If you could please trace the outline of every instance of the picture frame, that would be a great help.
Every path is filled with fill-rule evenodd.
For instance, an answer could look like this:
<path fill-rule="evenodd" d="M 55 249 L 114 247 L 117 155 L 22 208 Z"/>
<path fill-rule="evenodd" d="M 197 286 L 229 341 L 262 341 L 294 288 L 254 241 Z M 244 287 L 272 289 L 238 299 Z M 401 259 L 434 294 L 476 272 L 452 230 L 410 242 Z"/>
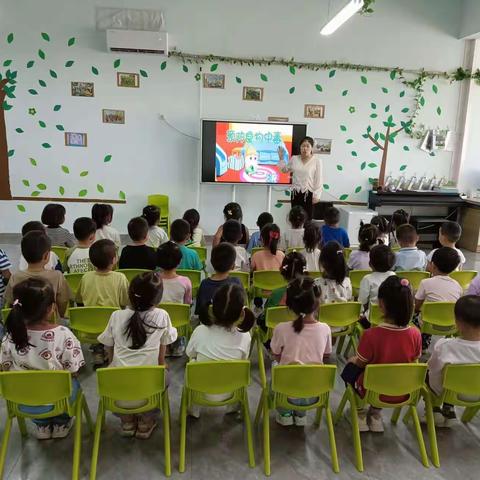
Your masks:
<path fill-rule="evenodd" d="M 123 110 L 111 109 L 102 109 L 102 119 L 103 123 L 110 124 L 125 124 L 125 111 Z"/>
<path fill-rule="evenodd" d="M 117 86 L 119 87 L 130 88 L 139 88 L 140 84 L 140 77 L 138 73 L 118 72 L 117 73 Z"/>
<path fill-rule="evenodd" d="M 307 118 L 319 119 L 323 119 L 325 115 L 325 105 L 311 104 L 305 104 L 304 109 L 304 117 Z"/>
<path fill-rule="evenodd" d="M 243 92 L 242 99 L 246 101 L 255 101 L 262 102 L 263 100 L 264 88 L 260 87 L 244 86 L 243 88 Z"/>
<path fill-rule="evenodd" d="M 316 154 L 331 155 L 332 139 L 318 138 L 317 138 L 312 139 L 314 140 L 313 153 Z"/>
<path fill-rule="evenodd" d="M 64 137 L 65 135 L 65 146 L 78 147 L 87 147 L 87 133 L 75 132 L 65 132 Z"/>
<path fill-rule="evenodd" d="M 205 73 L 203 75 L 203 88 L 216 89 L 224 89 L 225 87 L 225 75 L 223 74 Z"/>
<path fill-rule="evenodd" d="M 82 97 L 94 97 L 94 83 L 90 82 L 72 81 L 71 84 L 71 96 Z"/>
<path fill-rule="evenodd" d="M 289 121 L 289 117 L 275 116 L 268 116 L 267 120 L 268 122 L 281 123 L 288 123 Z"/>

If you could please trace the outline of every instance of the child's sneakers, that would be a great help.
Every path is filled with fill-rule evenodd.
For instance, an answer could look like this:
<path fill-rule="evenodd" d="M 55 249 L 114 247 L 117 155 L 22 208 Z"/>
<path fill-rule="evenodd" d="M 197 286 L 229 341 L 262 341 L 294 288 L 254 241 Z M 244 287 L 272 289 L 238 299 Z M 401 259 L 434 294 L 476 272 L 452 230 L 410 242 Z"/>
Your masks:
<path fill-rule="evenodd" d="M 286 426 L 290 426 L 294 425 L 294 420 L 293 416 L 291 412 L 287 412 L 283 413 L 277 412 L 276 415 L 276 421 L 279 425 Z"/>
<path fill-rule="evenodd" d="M 154 429 L 156 428 L 157 424 L 156 420 L 148 421 L 150 422 L 145 422 L 141 420 L 138 421 L 137 429 L 135 435 L 136 438 L 141 439 L 149 439 Z"/>
<path fill-rule="evenodd" d="M 38 440 L 42 440 L 51 439 L 52 437 L 52 432 L 51 427 L 48 423 L 48 425 L 40 425 L 36 424 L 36 426 L 35 435 Z"/>
<path fill-rule="evenodd" d="M 457 418 L 455 410 L 453 405 L 444 404 L 443 407 L 433 407 L 434 422 L 436 427 L 443 428 L 449 428 L 454 426 L 457 422 Z"/>
<path fill-rule="evenodd" d="M 72 420 L 70 420 L 65 424 L 54 424 L 52 428 L 52 433 L 51 437 L 54 438 L 65 438 L 69 433 L 71 429 L 73 424 Z"/>
<path fill-rule="evenodd" d="M 384 431 L 384 426 L 382 416 L 380 412 L 376 412 L 374 413 L 370 413 L 368 416 L 367 420 L 369 431 L 376 433 L 383 433 Z"/>
<path fill-rule="evenodd" d="M 124 437 L 132 437 L 135 435 L 137 428 L 137 421 L 135 417 L 130 421 L 122 421 L 121 426 L 121 436 Z"/>
<path fill-rule="evenodd" d="M 303 427 L 307 425 L 307 417 L 306 415 L 302 416 L 293 415 L 293 418 L 295 426 Z"/>
<path fill-rule="evenodd" d="M 367 421 L 367 413 L 365 409 L 357 410 L 359 432 L 367 432 L 370 430 Z M 350 421 L 350 414 L 348 417 Z"/>
<path fill-rule="evenodd" d="M 104 365 L 105 364 L 105 360 L 104 353 L 102 352 L 94 352 L 93 355 L 93 363 L 95 367 L 100 367 Z"/>

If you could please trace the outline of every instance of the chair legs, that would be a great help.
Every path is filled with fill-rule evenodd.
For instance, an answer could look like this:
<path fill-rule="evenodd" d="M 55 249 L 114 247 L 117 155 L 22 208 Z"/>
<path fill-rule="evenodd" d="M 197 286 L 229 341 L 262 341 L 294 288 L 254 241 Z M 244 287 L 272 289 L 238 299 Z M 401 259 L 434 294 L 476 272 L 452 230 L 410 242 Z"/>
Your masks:
<path fill-rule="evenodd" d="M 399 417 L 401 413 L 402 408 L 400 407 L 396 408 L 395 408 L 391 418 L 391 423 L 394 425 L 396 425 L 398 422 Z"/>
<path fill-rule="evenodd" d="M 326 421 L 328 430 L 330 447 L 331 451 L 331 456 L 332 468 L 335 473 L 339 473 L 339 465 L 336 444 L 334 429 L 331 410 L 329 406 L 325 407 L 326 417 Z M 320 408 L 318 412 L 321 417 L 321 412 Z"/>
<path fill-rule="evenodd" d="M 12 419 L 8 416 L 6 421 L 5 426 L 0 453 L 0 479 L 4 478 L 3 477 L 5 463 L 8 446 L 11 430 L 12 423 Z"/>
<path fill-rule="evenodd" d="M 264 397 L 259 405 L 259 410 L 263 412 L 263 443 L 264 465 L 264 472 L 266 476 L 270 476 L 271 472 L 270 442 L 270 414 L 268 402 L 268 397 Z"/>
<path fill-rule="evenodd" d="M 421 428 L 417 411 L 416 406 L 410 406 L 411 415 L 413 420 L 416 433 L 420 451 L 420 453 L 423 465 L 427 468 L 429 467 L 429 463 L 422 431 Z"/>
<path fill-rule="evenodd" d="M 424 396 L 425 406 L 427 421 L 427 427 L 430 445 L 430 452 L 433 465 L 438 468 L 440 467 L 440 463 L 439 456 L 436 433 L 434 417 L 433 415 L 432 400 L 430 394 L 426 391 L 423 396 Z"/>
<path fill-rule="evenodd" d="M 461 418 L 461 422 L 467 423 L 471 421 L 475 416 L 480 409 L 480 407 L 469 407 L 467 408 L 466 408 Z"/>
<path fill-rule="evenodd" d="M 185 387 L 182 392 L 181 402 L 180 417 L 180 440 L 179 463 L 179 472 L 182 473 L 185 471 L 185 461 L 186 439 L 186 433 L 187 411 L 187 402 L 188 394 Z"/>
<path fill-rule="evenodd" d="M 258 404 L 254 421 L 254 426 L 257 427 L 261 418 L 263 409 L 264 396 L 269 393 L 266 393 L 262 388 L 262 391 L 260 399 Z"/>
<path fill-rule="evenodd" d="M 253 439 L 252 428 L 247 391 L 245 390 L 243 394 L 243 402 L 242 400 L 244 419 L 246 428 L 247 440 L 248 455 L 249 459 L 249 466 L 253 469 L 255 466 L 255 460 L 253 444 Z"/>
<path fill-rule="evenodd" d="M 170 410 L 169 403 L 168 390 L 165 390 L 163 397 L 163 415 L 164 437 L 164 442 L 165 474 L 167 477 L 171 476 L 171 463 L 170 440 Z"/>
<path fill-rule="evenodd" d="M 21 435 L 23 436 L 21 437 L 25 437 L 28 435 L 27 430 L 25 419 L 26 418 L 18 417 L 17 416 L 17 421 Z"/>
<path fill-rule="evenodd" d="M 346 389 L 345 391 L 336 412 L 334 416 L 334 424 L 337 424 L 338 422 L 341 418 L 348 399 L 348 394 Z"/>
<path fill-rule="evenodd" d="M 80 391 L 77 401 L 75 411 L 74 436 L 74 451 L 73 455 L 72 476 L 72 480 L 78 480 L 79 476 L 79 472 L 81 449 L 81 440 L 82 418 L 82 407 L 85 402 L 85 400 L 82 393 Z"/>
<path fill-rule="evenodd" d="M 95 428 L 94 441 L 92 452 L 91 464 L 90 473 L 90 480 L 96 480 L 96 474 L 98 458 L 99 449 L 102 426 L 104 422 L 105 414 L 102 400 L 100 400 L 99 403 L 96 422 Z"/>

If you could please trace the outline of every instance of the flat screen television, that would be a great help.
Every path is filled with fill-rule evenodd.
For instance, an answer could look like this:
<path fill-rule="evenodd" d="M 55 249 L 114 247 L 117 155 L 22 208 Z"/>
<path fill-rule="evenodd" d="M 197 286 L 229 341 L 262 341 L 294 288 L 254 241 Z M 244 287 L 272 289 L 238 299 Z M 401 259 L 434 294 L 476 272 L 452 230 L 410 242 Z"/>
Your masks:
<path fill-rule="evenodd" d="M 282 173 L 278 166 L 279 158 L 278 148 L 282 149 L 284 153 L 284 158 L 287 164 L 292 155 L 299 154 L 300 147 L 299 143 L 306 136 L 306 124 L 228 121 L 220 120 L 202 120 L 202 169 L 201 178 L 204 183 L 254 184 L 287 185 L 291 183 L 290 173 Z"/>

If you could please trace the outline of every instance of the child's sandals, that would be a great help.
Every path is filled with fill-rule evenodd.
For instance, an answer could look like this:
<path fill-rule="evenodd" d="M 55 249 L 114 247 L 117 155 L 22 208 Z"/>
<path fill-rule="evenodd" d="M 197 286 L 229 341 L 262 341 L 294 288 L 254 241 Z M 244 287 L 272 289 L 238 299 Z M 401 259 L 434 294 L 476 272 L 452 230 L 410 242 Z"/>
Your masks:
<path fill-rule="evenodd" d="M 149 439 L 154 429 L 156 428 L 157 424 L 156 420 L 151 421 L 153 422 L 145 423 L 139 420 L 137 427 L 135 435 L 136 438 L 141 439 Z"/>

